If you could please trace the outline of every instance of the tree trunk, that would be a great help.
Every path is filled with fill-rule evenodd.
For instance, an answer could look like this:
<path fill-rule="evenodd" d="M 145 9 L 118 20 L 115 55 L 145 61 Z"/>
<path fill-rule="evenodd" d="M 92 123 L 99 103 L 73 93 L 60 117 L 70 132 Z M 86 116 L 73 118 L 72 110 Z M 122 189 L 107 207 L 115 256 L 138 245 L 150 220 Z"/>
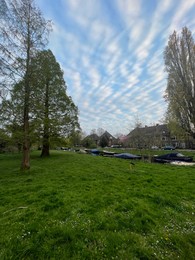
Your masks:
<path fill-rule="evenodd" d="M 21 166 L 21 169 L 22 171 L 30 169 L 30 156 L 29 147 L 29 143 L 27 139 L 25 141 L 24 139 L 23 148 L 23 158 Z"/>
<path fill-rule="evenodd" d="M 42 150 L 41 157 L 48 157 L 50 155 L 49 150 L 49 79 L 46 85 L 45 96 L 45 111 L 44 128 L 43 141 L 43 145 Z"/>
<path fill-rule="evenodd" d="M 21 170 L 26 170 L 30 169 L 30 148 L 29 131 L 29 97 L 29 93 L 28 80 L 27 83 L 26 88 L 27 88 L 25 96 L 24 113 L 24 127 L 23 132 L 24 130 L 23 148 L 23 157 L 21 165 Z"/>
<path fill-rule="evenodd" d="M 48 157 L 50 155 L 49 148 L 49 138 L 45 136 L 42 138 L 44 138 L 42 150 L 41 157 Z"/>
<path fill-rule="evenodd" d="M 21 170 L 26 170 L 30 169 L 30 146 L 29 127 L 29 110 L 30 90 L 30 51 L 31 45 L 30 26 L 30 17 L 28 17 L 28 21 L 27 25 L 28 25 L 27 43 L 26 62 L 25 84 L 24 106 L 23 126 L 24 135 L 23 144 L 23 158 L 21 166 Z M 30 13 L 30 4 L 29 6 L 29 15 Z"/>

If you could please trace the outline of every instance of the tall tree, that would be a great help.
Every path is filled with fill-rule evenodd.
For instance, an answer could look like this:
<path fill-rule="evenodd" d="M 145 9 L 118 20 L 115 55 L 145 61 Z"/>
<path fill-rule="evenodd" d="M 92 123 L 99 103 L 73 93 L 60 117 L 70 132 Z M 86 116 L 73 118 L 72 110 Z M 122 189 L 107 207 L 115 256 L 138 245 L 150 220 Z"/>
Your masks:
<path fill-rule="evenodd" d="M 6 2 L 2 0 L 5 4 L 1 11 L 2 13 L 0 27 L 0 53 L 1 75 L 4 76 L 4 81 L 3 86 L 10 84 L 10 82 L 6 79 L 17 81 L 22 78 L 24 81 L 24 90 L 23 97 L 24 95 L 23 114 L 23 157 L 20 169 L 25 170 L 30 168 L 30 156 L 29 121 L 29 109 L 30 95 L 32 84 L 32 68 L 31 63 L 33 58 L 38 50 L 43 49 L 47 42 L 47 38 L 50 27 L 50 22 L 44 19 L 40 11 L 36 6 L 34 0 L 7 0 Z"/>
<path fill-rule="evenodd" d="M 165 66 L 166 70 L 168 74 L 168 79 L 165 97 L 168 103 L 167 117 L 175 122 L 188 133 L 195 138 L 195 45 L 193 37 L 191 32 L 188 28 L 184 27 L 180 36 L 175 30 L 169 38 L 168 45 L 166 46 L 164 54 Z"/>
<path fill-rule="evenodd" d="M 67 87 L 63 77 L 63 72 L 60 67 L 53 54 L 50 50 L 44 50 L 46 51 L 39 52 L 35 59 L 34 58 L 33 66 L 35 66 L 34 73 L 34 83 L 33 83 L 36 87 L 33 94 L 34 98 L 36 97 L 36 101 L 33 106 L 33 114 L 39 124 L 38 128 L 41 129 L 42 135 L 42 156 L 49 156 L 50 140 L 55 137 L 63 136 L 67 136 L 79 128 L 78 117 L 78 110 L 71 98 L 71 97 L 66 94 Z"/>
<path fill-rule="evenodd" d="M 30 129 L 29 134 L 32 145 L 35 142 L 42 146 L 42 152 L 41 156 L 49 156 L 50 143 L 51 144 L 58 140 L 68 136 L 79 129 L 78 116 L 78 110 L 71 98 L 66 93 L 67 88 L 63 77 L 63 73 L 58 62 L 56 60 L 51 50 L 38 52 L 31 64 L 32 68 L 32 78 L 31 83 L 33 87 L 30 93 L 29 104 L 29 123 Z M 21 140 L 22 111 L 24 100 L 23 94 L 25 86 L 25 81 L 23 80 L 14 86 L 10 100 L 4 100 L 1 105 L 0 120 L 12 136 L 12 139 L 17 141 Z"/>

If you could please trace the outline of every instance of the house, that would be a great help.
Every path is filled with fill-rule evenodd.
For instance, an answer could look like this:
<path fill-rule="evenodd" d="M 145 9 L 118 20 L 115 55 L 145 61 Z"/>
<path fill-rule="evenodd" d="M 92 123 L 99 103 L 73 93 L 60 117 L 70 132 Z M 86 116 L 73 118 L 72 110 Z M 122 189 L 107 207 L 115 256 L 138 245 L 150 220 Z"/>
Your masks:
<path fill-rule="evenodd" d="M 112 136 L 109 132 L 105 131 L 101 136 L 98 136 L 98 135 L 94 133 L 84 138 L 82 142 L 85 147 L 95 147 L 100 146 L 104 147 L 106 146 L 110 146 L 114 144 L 116 144 L 117 140 L 114 136 Z"/>
<path fill-rule="evenodd" d="M 83 146 L 88 147 L 92 147 L 90 148 L 94 147 L 97 147 L 99 142 L 99 138 L 100 139 L 98 135 L 96 134 L 93 134 L 86 136 L 82 141 Z"/>
<path fill-rule="evenodd" d="M 148 148 L 154 146 L 156 146 L 161 147 L 165 145 L 169 138 L 170 134 L 168 129 L 166 125 L 157 125 L 153 126 L 149 126 L 141 127 L 137 127 L 128 134 L 128 139 L 129 145 L 130 147 L 141 148 Z"/>
<path fill-rule="evenodd" d="M 194 140 L 187 135 L 176 135 L 171 132 L 168 127 L 167 124 L 161 124 L 163 125 L 155 124 L 157 125 L 153 126 L 138 127 L 133 130 L 127 135 L 128 137 L 128 145 L 129 147 L 140 148 L 151 148 L 152 146 L 163 147 L 169 145 L 174 146 L 172 147 L 187 148 L 193 148 L 195 144 L 194 145 Z"/>
<path fill-rule="evenodd" d="M 117 143 L 117 139 L 108 132 L 106 131 L 100 136 L 99 145 L 103 147 L 107 146 L 111 146 Z"/>

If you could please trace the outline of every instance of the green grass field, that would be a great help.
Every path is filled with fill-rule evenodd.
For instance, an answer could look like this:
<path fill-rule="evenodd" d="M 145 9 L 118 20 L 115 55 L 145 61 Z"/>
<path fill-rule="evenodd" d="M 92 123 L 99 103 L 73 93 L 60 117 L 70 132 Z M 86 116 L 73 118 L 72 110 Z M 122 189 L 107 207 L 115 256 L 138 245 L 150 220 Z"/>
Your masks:
<path fill-rule="evenodd" d="M 33 152 L 31 158 L 31 169 L 29 173 L 23 173 L 19 172 L 21 154 L 0 154 L 0 259 L 121 259 L 188 259 L 195 259 L 195 166 L 191 167 L 155 164 L 140 161 L 136 161 L 134 166 L 130 165 L 129 161 L 120 159 L 78 154 L 69 152 L 53 151 L 50 158 L 40 158 L 38 152 Z"/>

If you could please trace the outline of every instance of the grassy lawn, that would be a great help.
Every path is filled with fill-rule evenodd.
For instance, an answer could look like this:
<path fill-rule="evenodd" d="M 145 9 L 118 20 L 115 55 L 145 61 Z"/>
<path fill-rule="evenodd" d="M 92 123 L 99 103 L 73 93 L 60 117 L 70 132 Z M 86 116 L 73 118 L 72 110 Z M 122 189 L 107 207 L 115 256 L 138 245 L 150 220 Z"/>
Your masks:
<path fill-rule="evenodd" d="M 155 164 L 139 161 L 133 166 L 126 160 L 78 154 L 69 152 L 53 151 L 49 159 L 40 158 L 38 152 L 33 152 L 32 156 L 30 173 L 21 174 L 19 170 L 20 162 L 20 154 L 0 154 L 0 259 L 121 259 L 195 259 L 195 166 L 191 167 Z"/>

